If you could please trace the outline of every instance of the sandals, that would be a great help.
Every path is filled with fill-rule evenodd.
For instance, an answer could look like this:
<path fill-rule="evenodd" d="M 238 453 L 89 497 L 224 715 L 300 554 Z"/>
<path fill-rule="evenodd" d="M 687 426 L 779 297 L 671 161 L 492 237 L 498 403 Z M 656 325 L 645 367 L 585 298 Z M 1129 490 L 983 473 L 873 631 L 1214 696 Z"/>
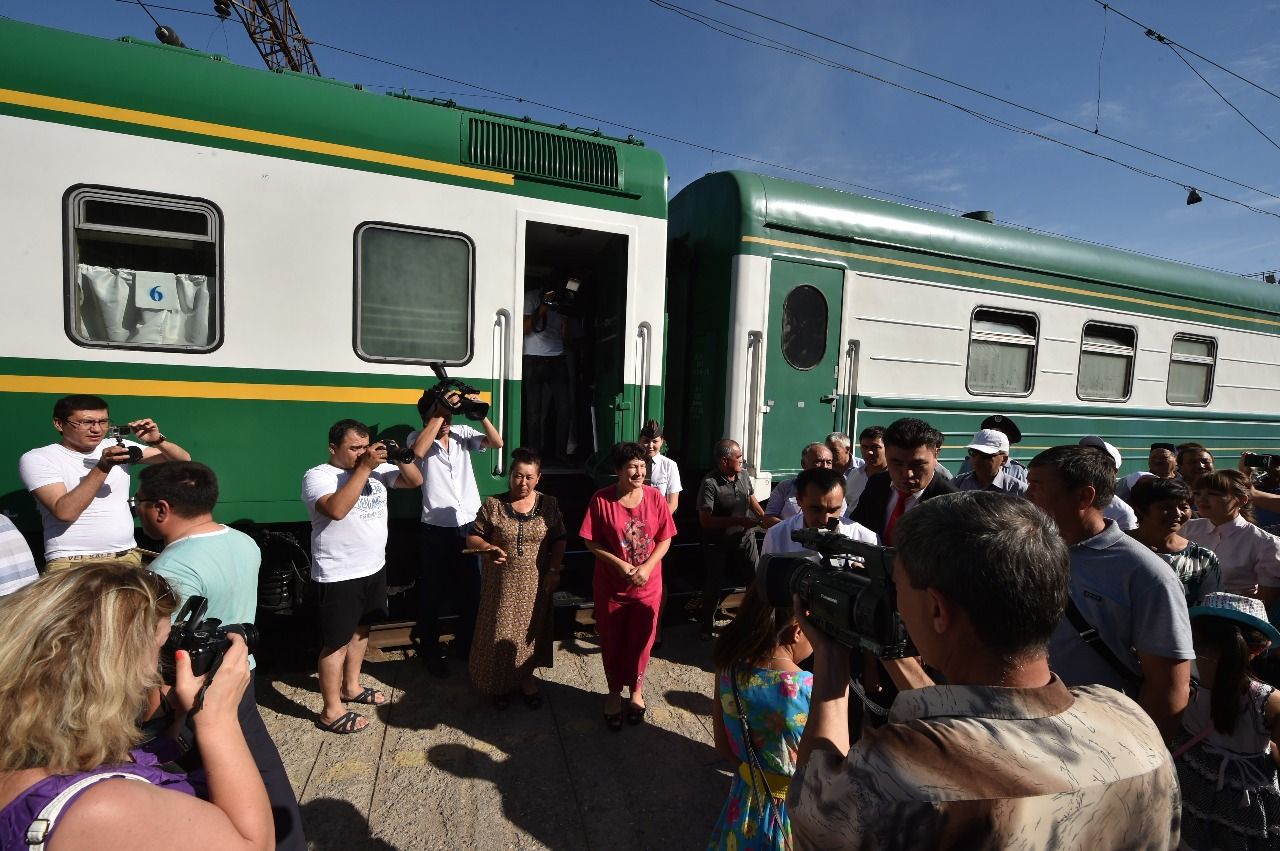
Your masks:
<path fill-rule="evenodd" d="M 623 729 L 623 713 L 620 711 L 615 713 L 611 713 L 605 712 L 603 717 L 610 731 L 619 732 Z"/>
<path fill-rule="evenodd" d="M 388 701 L 384 694 L 380 691 L 371 687 L 366 687 L 358 694 L 354 698 L 344 699 L 345 702 L 375 706 L 384 706 Z M 379 696 L 383 697 L 381 701 L 377 699 Z"/>
<path fill-rule="evenodd" d="M 626 710 L 626 720 L 629 725 L 638 725 L 644 722 L 647 706 L 637 706 L 632 703 L 628 703 Z"/>
<path fill-rule="evenodd" d="M 314 723 L 319 729 L 329 732 L 342 735 L 356 733 L 367 729 L 373 724 L 367 721 L 363 726 L 358 725 L 363 716 L 351 711 L 349 711 L 328 724 L 323 723 L 319 718 Z"/>

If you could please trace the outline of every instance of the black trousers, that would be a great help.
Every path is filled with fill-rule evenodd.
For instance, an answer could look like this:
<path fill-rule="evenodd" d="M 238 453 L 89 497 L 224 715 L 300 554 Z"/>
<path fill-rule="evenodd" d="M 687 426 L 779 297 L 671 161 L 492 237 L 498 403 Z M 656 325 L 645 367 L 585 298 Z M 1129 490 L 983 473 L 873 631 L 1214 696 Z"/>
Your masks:
<path fill-rule="evenodd" d="M 455 637 L 460 652 L 468 650 L 472 640 L 480 593 L 480 564 L 477 556 L 462 554 L 467 536 L 472 531 L 472 523 L 459 527 L 446 527 L 420 524 L 422 564 L 419 582 L 420 591 L 418 621 L 413 632 L 426 651 L 439 644 L 441 616 L 450 610 L 445 604 L 452 602 L 452 610 L 458 617 Z"/>
<path fill-rule="evenodd" d="M 524 445 L 537 450 L 545 457 L 563 456 L 566 451 L 571 414 L 571 392 L 566 356 L 538 356 L 526 355 L 523 359 L 523 373 L 522 382 L 525 417 Z"/>
<path fill-rule="evenodd" d="M 729 535 L 719 539 L 703 540 L 701 548 L 706 571 L 703 589 L 701 623 L 704 628 L 711 628 L 714 624 L 714 616 L 720 602 L 726 574 L 748 585 L 754 577 L 758 566 L 759 556 L 754 533 L 748 530 L 740 534 Z"/>

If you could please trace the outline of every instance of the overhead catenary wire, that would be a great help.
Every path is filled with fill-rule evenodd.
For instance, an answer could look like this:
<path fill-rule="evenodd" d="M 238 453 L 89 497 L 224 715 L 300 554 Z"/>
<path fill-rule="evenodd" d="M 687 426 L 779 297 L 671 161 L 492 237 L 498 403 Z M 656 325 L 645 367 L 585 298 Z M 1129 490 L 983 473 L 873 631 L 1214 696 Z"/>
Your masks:
<path fill-rule="evenodd" d="M 853 188 L 876 196 L 901 200 L 923 207 L 954 213 L 966 212 L 964 208 L 925 200 L 871 186 L 738 153 L 719 147 L 686 140 L 669 134 L 634 126 L 509 93 L 464 80 L 330 44 L 309 40 L 310 44 L 365 60 L 462 86 L 499 98 L 533 106 L 695 149 L 831 184 Z M 1000 224 L 1044 235 L 1127 252 L 1170 262 L 1186 263 L 1182 261 L 1147 252 L 1121 249 L 1107 243 L 1066 235 L 1008 220 L 1000 219 Z M 206 17 L 217 17 L 214 13 L 154 4 L 154 8 Z M 1201 264 L 1191 264 L 1207 270 L 1233 275 L 1238 273 Z M 1209 196 L 1235 203 L 1241 203 L 1206 192 Z M 115 0 L 132 6 L 133 0 Z M 1263 210 L 1256 210 L 1271 215 L 1280 215 Z M 470 91 L 467 96 L 478 96 Z"/>
<path fill-rule="evenodd" d="M 1167 44 L 1172 51 L 1196 76 L 1260 135 L 1275 148 L 1280 149 L 1280 145 L 1247 116 L 1193 65 L 1188 61 L 1179 48 L 1171 44 Z"/>
<path fill-rule="evenodd" d="M 863 55 L 1041 118 L 1097 137 L 1137 152 L 1197 173 L 1279 201 L 1280 195 L 1242 181 L 1158 152 L 1149 148 L 1080 124 L 1076 122 L 980 89 L 821 33 L 725 0 L 711 0 L 715 3 L 802 34 Z M 793 46 L 679 5 L 669 0 L 647 0 L 652 4 L 676 13 L 723 33 L 723 29 L 697 19 L 701 18 L 783 46 L 776 48 L 789 52 L 798 51 L 797 55 L 809 52 L 801 48 Z M 841 69 L 868 76 L 891 85 L 900 85 L 860 70 L 846 67 Z M 1185 181 L 1176 182 L 1185 189 L 1190 187 Z M 819 57 L 823 64 L 827 64 L 824 58 Z"/>
<path fill-rule="evenodd" d="M 796 56 L 838 70 L 842 70 L 933 101 L 960 111 L 1000 129 L 1033 137 L 1121 167 L 1140 175 L 1189 190 L 1193 187 L 1189 183 L 1069 142 L 963 105 L 942 97 L 820 55 L 677 5 L 666 0 L 647 0 L 653 4 L 669 10 L 737 40 Z M 1255 213 L 1280 218 L 1280 213 L 1265 209 L 1240 200 L 1204 189 L 1197 185 L 1200 194 L 1233 204 Z M 1272 198 L 1280 199 L 1278 195 L 1253 187 L 1247 188 Z M 1088 132 L 1087 128 L 1073 125 Z"/>

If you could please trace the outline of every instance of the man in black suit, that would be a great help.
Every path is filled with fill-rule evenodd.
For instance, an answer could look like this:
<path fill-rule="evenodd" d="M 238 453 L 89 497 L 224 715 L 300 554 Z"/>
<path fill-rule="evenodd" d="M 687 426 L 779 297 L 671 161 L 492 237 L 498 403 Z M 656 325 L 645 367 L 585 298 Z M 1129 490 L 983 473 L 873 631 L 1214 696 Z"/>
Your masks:
<path fill-rule="evenodd" d="M 936 473 L 937 456 L 943 441 L 942 433 L 921 419 L 903 418 L 893 422 L 886 430 L 883 437 L 888 469 L 870 477 L 857 505 L 850 514 L 851 518 L 879 535 L 884 545 L 891 546 L 894 527 L 901 515 L 923 501 L 939 495 L 957 492 L 952 482 Z"/>

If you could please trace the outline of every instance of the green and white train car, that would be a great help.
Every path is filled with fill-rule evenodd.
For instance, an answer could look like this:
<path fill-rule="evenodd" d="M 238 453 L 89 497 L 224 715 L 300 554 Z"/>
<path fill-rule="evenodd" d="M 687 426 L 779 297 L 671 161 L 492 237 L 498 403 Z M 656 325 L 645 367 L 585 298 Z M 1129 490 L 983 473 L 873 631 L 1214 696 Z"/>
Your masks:
<path fill-rule="evenodd" d="M 636 142 L 398 95 L 387 96 L 322 78 L 246 69 L 215 55 L 126 39 L 112 42 L 0 19 L 0 264 L 5 270 L 0 328 L 0 390 L 11 460 L 0 466 L 0 506 L 30 532 L 40 523 L 15 471 L 20 452 L 55 439 L 49 415 L 55 398 L 78 391 L 106 396 L 116 419 L 153 416 L 173 438 L 219 472 L 222 484 L 220 519 L 280 523 L 306 519 L 299 495 L 302 471 L 325 458 L 326 428 L 340 417 L 355 417 L 393 434 L 417 425 L 414 401 L 435 380 L 428 365 L 436 361 L 486 394 L 509 448 L 520 444 L 521 325 L 525 288 L 562 285 L 569 275 L 581 281 L 585 315 L 582 415 L 581 457 L 636 434 L 645 417 L 661 412 L 667 176 L 662 157 Z M 503 453 L 493 453 L 476 469 L 484 493 L 504 489 Z M 411 493 L 397 507 L 401 517 L 417 516 Z"/>
<path fill-rule="evenodd" d="M 1114 250 L 743 172 L 703 176 L 671 199 L 667 410 L 673 443 L 695 457 L 723 434 L 740 440 L 762 493 L 776 477 L 796 471 L 801 447 L 835 429 L 851 433 L 904 416 L 924 417 L 948 437 L 943 460 L 958 470 L 969 438 L 986 415 L 997 412 L 1014 416 L 1025 436 L 1013 455 L 1025 460 L 1044 448 L 1098 433 L 1122 450 L 1126 472 L 1143 469 L 1150 442 L 1200 440 L 1216 454 L 1219 466 L 1234 465 L 1240 451 L 1280 452 L 1280 289 L 1274 286 Z"/>

